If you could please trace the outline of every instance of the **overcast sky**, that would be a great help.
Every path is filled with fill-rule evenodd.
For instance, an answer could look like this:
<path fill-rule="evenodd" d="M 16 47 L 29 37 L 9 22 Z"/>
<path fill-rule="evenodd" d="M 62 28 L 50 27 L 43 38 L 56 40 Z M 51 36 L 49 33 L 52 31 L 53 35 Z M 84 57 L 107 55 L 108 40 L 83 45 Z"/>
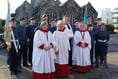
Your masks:
<path fill-rule="evenodd" d="M 118 0 L 75 0 L 79 5 L 80 6 L 87 4 L 88 1 L 90 1 L 94 8 L 98 11 L 102 10 L 100 9 L 111 8 L 111 10 L 117 7 L 118 7 Z M 7 14 L 7 0 L 0 0 L 0 18 L 5 19 Z M 24 0 L 8 0 L 10 1 L 11 9 L 11 13 L 15 12 L 15 9 L 23 3 L 23 1 L 26 1 Z M 65 0 L 59 0 L 62 2 L 67 1 Z M 27 0 L 29 2 L 32 0 Z"/>

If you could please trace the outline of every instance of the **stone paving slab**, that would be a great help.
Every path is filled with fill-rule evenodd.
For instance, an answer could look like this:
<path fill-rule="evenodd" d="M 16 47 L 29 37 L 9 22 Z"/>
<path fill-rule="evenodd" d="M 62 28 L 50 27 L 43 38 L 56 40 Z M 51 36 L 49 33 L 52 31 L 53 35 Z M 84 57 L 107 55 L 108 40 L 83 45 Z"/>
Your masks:
<path fill-rule="evenodd" d="M 100 67 L 99 68 L 95 68 L 91 70 L 86 73 L 82 74 L 84 73 L 78 73 L 77 71 L 73 70 L 70 69 L 70 75 L 68 77 L 60 78 L 55 78 L 58 79 L 118 79 L 118 52 L 112 52 L 114 53 L 109 53 L 108 56 L 108 60 L 109 66 L 108 64 L 109 68 L 107 69 L 106 69 L 102 66 L 104 65 L 100 65 Z M 32 73 L 31 68 L 27 68 L 23 67 L 22 71 L 23 72 L 17 75 L 18 76 L 13 76 L 11 77 L 8 67 L 1 67 L 0 70 L 0 79 L 32 79 Z"/>

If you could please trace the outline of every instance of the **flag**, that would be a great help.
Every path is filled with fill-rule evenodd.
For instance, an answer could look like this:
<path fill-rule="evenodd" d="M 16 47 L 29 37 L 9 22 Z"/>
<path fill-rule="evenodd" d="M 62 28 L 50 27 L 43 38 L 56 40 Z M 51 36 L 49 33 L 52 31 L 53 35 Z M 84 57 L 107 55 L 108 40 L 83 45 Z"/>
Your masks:
<path fill-rule="evenodd" d="M 88 23 L 87 20 L 87 8 L 85 8 L 84 19 L 84 23 L 88 24 L 86 23 Z"/>
<path fill-rule="evenodd" d="M 10 9 L 10 5 L 9 0 L 7 0 L 8 9 L 6 21 L 5 25 L 5 29 L 4 38 L 6 42 L 7 46 L 7 51 L 10 51 L 11 47 L 11 33 L 12 29 L 11 28 L 12 26 L 10 22 L 11 18 Z"/>
<path fill-rule="evenodd" d="M 83 30 L 88 30 L 88 26 L 87 23 L 88 25 L 87 18 L 87 7 L 86 5 L 84 16 L 84 23 L 85 29 Z"/>

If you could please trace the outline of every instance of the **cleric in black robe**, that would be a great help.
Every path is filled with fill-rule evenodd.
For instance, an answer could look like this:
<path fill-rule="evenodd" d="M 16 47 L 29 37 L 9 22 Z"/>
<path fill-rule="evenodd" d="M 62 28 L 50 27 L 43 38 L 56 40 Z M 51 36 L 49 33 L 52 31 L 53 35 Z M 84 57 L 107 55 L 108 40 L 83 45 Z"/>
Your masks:
<path fill-rule="evenodd" d="M 101 56 L 104 58 L 104 64 L 106 68 L 108 68 L 107 63 L 107 56 L 108 48 L 109 34 L 107 30 L 106 31 L 105 26 L 106 25 L 102 24 L 99 31 L 96 33 L 95 37 L 96 43 L 95 47 L 95 51 L 97 58 L 97 62 L 96 67 L 98 67 L 100 55 Z"/>
<path fill-rule="evenodd" d="M 20 25 L 18 25 L 19 38 L 20 48 L 21 46 L 19 53 L 20 57 L 19 66 L 21 70 L 21 60 L 23 55 L 23 66 L 29 67 L 29 65 L 27 63 L 27 36 L 26 31 L 25 20 L 26 19 L 22 18 L 20 20 Z"/>
<path fill-rule="evenodd" d="M 28 59 L 30 64 L 32 65 L 32 56 L 33 46 L 33 42 L 35 31 L 36 26 L 37 27 L 35 23 L 36 23 L 35 20 L 35 18 L 33 17 L 30 19 L 31 23 L 31 24 L 27 26 L 27 30 L 26 28 L 28 42 L 29 52 Z"/>

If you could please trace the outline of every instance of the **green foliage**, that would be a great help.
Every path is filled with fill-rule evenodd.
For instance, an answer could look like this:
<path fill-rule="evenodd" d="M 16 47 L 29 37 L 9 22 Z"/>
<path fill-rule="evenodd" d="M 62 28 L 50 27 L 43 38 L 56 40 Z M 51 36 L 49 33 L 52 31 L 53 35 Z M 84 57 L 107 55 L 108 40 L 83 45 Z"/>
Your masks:
<path fill-rule="evenodd" d="M 110 33 L 114 33 L 114 29 L 115 29 L 113 25 L 109 24 L 107 26 L 106 24 L 106 28 Z"/>
<path fill-rule="evenodd" d="M 1 34 L 4 30 L 5 20 L 0 20 L 0 32 Z"/>

